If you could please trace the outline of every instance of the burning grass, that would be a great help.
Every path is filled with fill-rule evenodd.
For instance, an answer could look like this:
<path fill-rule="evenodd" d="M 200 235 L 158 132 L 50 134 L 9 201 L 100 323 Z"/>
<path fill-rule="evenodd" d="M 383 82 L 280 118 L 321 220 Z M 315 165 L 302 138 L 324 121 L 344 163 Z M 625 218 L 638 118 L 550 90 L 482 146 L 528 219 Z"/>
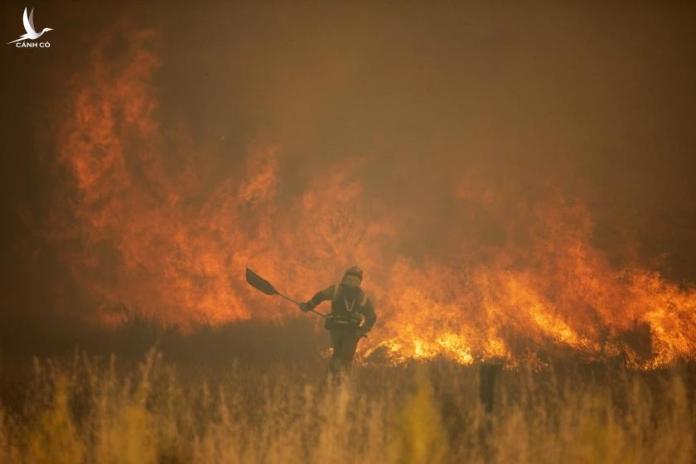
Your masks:
<path fill-rule="evenodd" d="M 492 412 L 487 414 L 479 399 L 479 366 L 463 366 L 440 360 L 396 366 L 362 366 L 349 381 L 338 384 L 327 382 L 323 365 L 311 362 L 291 366 L 278 364 L 263 367 L 249 363 L 170 363 L 153 350 L 140 363 L 77 354 L 71 359 L 34 360 L 10 371 L 5 365 L 3 380 L 8 382 L 9 374 L 32 370 L 25 381 L 17 382 L 19 393 L 12 398 L 5 392 L 0 417 L 0 462 L 25 463 L 93 463 L 370 462 L 402 462 L 425 463 L 450 462 L 645 462 L 693 463 L 696 425 L 693 402 L 694 371 L 691 365 L 658 371 L 632 371 L 607 365 L 559 366 L 535 372 L 521 368 L 500 371 L 494 392 L 495 403 Z"/>
<path fill-rule="evenodd" d="M 427 360 L 443 356 L 462 364 L 494 358 L 514 362 L 531 357 L 550 344 L 565 347 L 595 362 L 622 355 L 636 368 L 657 368 L 696 357 L 696 292 L 692 276 L 672 276 L 667 262 L 639 251 L 645 244 L 629 233 L 630 222 L 601 219 L 606 216 L 576 184 L 576 172 L 554 165 L 535 166 L 527 172 L 511 160 L 535 159 L 520 147 L 496 163 L 495 150 L 472 149 L 469 135 L 445 150 L 439 142 L 412 152 L 411 143 L 354 151 L 333 140 L 326 145 L 256 129 L 233 143 L 220 144 L 196 137 L 190 128 L 210 122 L 173 111 L 160 67 L 167 66 L 154 31 L 116 31 L 100 35 L 79 72 L 73 76 L 52 135 L 55 158 L 50 218 L 40 221 L 48 249 L 54 250 L 68 287 L 74 286 L 91 304 L 88 311 L 70 310 L 71 303 L 60 298 L 64 311 L 89 323 L 118 326 L 124 304 L 142 317 L 190 328 L 199 324 L 223 325 L 251 321 L 281 322 L 297 315 L 296 308 L 256 292 L 244 282 L 244 268 L 249 265 L 295 299 L 305 299 L 338 280 L 347 266 L 358 264 L 366 271 L 365 287 L 376 306 L 379 322 L 361 350 L 366 356 L 376 353 L 396 361 Z M 222 125 L 231 130 L 238 117 L 231 112 Z M 608 229 L 621 231 L 616 240 L 602 239 Z M 564 151 L 545 153 L 563 159 Z M 322 127 L 320 138 L 331 139 Z"/>

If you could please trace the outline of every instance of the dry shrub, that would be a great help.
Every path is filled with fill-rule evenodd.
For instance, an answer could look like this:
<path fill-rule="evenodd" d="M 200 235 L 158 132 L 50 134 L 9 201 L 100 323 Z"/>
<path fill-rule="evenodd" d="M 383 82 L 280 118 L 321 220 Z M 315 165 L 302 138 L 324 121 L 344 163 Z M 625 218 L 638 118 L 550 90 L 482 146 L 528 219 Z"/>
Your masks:
<path fill-rule="evenodd" d="M 165 364 L 159 354 L 151 351 L 141 364 L 96 359 L 79 353 L 71 362 L 35 361 L 33 378 L 20 405 L 0 409 L 0 463 L 247 463 L 251 462 L 316 463 L 432 463 L 465 462 L 523 463 L 590 462 L 617 463 L 693 463 L 695 422 L 688 369 L 658 372 L 634 372 L 610 367 L 547 369 L 538 373 L 522 369 L 502 371 L 497 382 L 493 412 L 487 414 L 479 402 L 478 369 L 443 362 L 398 366 L 363 366 L 341 382 L 325 378 L 324 371 L 311 366 L 289 369 L 279 365 L 264 368 L 234 363 L 207 368 Z"/>

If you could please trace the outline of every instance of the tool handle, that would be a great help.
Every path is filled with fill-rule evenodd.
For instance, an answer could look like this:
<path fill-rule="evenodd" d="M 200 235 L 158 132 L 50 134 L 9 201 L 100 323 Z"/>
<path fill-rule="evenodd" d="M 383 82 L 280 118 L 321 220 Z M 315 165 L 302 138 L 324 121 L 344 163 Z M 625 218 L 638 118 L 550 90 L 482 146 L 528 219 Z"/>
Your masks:
<path fill-rule="evenodd" d="M 299 306 L 300 302 L 280 293 L 277 293 L 279 296 Z M 312 309 L 312 310 L 309 311 L 324 318 L 327 316 L 325 314 Z"/>
<path fill-rule="evenodd" d="M 283 294 L 279 293 L 277 293 L 279 296 L 297 305 L 301 304 L 300 303 L 300 302 L 289 297 Z"/>

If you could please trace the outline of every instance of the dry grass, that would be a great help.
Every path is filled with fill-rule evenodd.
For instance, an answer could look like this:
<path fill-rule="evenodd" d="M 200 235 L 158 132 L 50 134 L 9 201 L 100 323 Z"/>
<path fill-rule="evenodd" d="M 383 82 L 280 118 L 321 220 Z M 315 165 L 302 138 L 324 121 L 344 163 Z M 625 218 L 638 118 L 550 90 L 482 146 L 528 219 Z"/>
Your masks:
<path fill-rule="evenodd" d="M 542 372 L 504 371 L 499 375 L 494 411 L 488 415 L 480 405 L 478 369 L 441 362 L 397 367 L 365 367 L 356 371 L 350 380 L 335 384 L 326 380 L 322 369 L 316 366 L 258 368 L 236 364 L 221 368 L 168 365 L 153 351 L 139 365 L 78 355 L 70 361 L 35 361 L 30 381 L 13 404 L 5 404 L 0 413 L 0 462 L 5 463 L 289 463 L 349 463 L 353 462 L 438 463 L 450 462 L 553 463 L 693 463 L 695 422 L 690 369 L 639 373 L 604 366 L 548 369 Z"/>

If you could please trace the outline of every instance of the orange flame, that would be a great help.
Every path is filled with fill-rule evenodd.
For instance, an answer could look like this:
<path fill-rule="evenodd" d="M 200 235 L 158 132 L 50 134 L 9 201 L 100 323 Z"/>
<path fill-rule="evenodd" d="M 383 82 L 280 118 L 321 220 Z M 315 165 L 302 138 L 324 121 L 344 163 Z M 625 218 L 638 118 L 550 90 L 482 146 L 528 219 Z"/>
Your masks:
<path fill-rule="evenodd" d="M 367 270 L 366 285 L 377 304 L 379 325 L 363 346 L 363 357 L 383 356 L 392 361 L 445 357 L 467 364 L 479 359 L 535 360 L 543 349 L 567 350 L 594 359 L 622 355 L 635 367 L 655 367 L 696 354 L 696 292 L 666 281 L 657 273 L 634 266 L 618 269 L 591 242 L 592 221 L 582 205 L 558 199 L 530 202 L 465 176 L 448 190 L 455 217 L 441 236 L 418 240 L 418 254 L 405 247 L 414 216 L 427 211 L 388 203 L 367 192 L 364 179 L 373 159 L 366 157 L 338 163 L 318 163 L 301 188 L 291 189 L 282 169 L 287 162 L 281 145 L 254 143 L 236 156 L 243 162 L 229 163 L 186 140 L 177 142 L 185 148 L 171 149 L 159 122 L 154 79 L 161 63 L 154 52 L 141 46 L 156 35 L 147 31 L 131 37 L 122 59 L 107 58 L 98 46 L 87 69 L 78 76 L 70 113 L 59 129 L 60 160 L 67 169 L 67 185 L 56 220 L 57 242 L 72 274 L 104 306 L 98 317 L 109 324 L 117 319 L 107 308 L 119 301 L 148 316 L 183 325 L 195 321 L 222 323 L 254 318 L 275 319 L 300 314 L 291 307 L 254 292 L 243 281 L 243 269 L 248 263 L 276 284 L 306 297 L 337 278 L 346 265 L 358 263 Z M 484 212 L 506 238 L 478 244 L 465 229 Z"/>

